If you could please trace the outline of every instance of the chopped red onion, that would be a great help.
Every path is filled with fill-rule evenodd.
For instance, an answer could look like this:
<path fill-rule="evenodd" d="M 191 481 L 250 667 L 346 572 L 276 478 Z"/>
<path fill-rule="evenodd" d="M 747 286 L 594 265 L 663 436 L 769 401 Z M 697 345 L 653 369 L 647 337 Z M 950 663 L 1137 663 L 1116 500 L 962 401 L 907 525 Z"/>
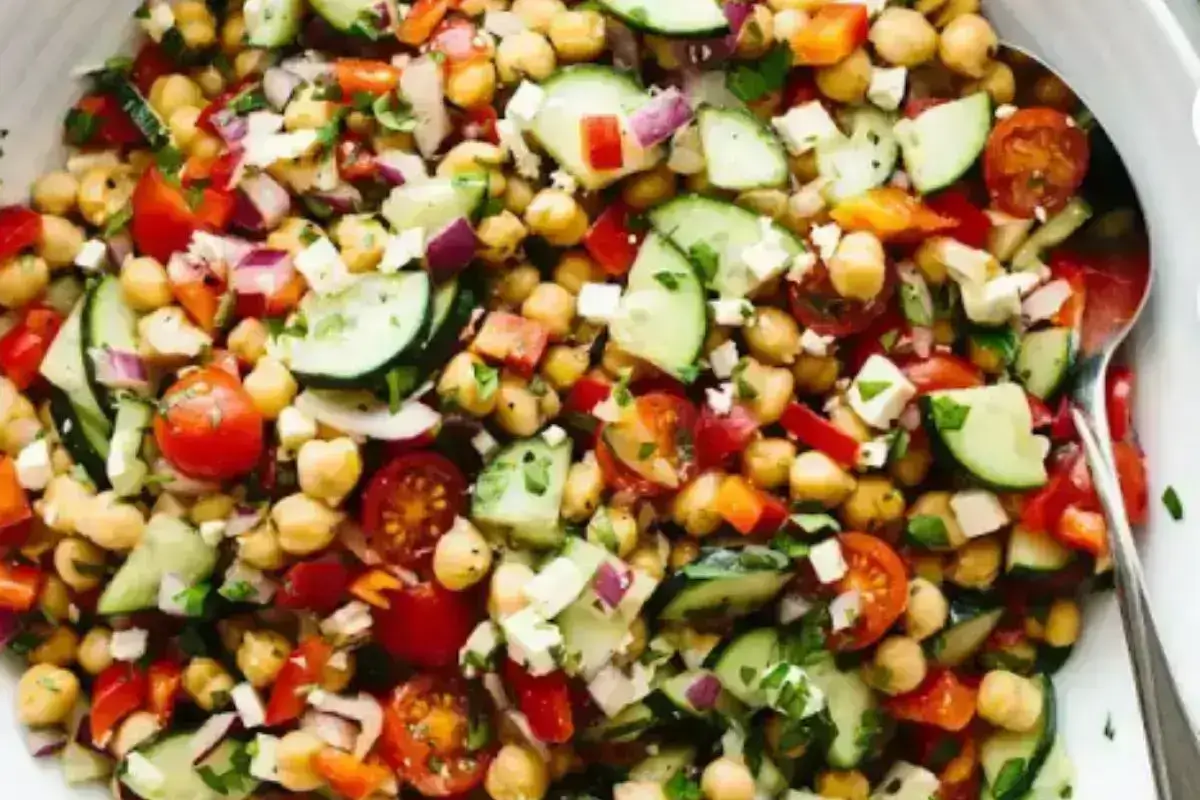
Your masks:
<path fill-rule="evenodd" d="M 705 673 L 695 679 L 685 691 L 685 697 L 692 706 L 698 710 L 707 710 L 714 707 L 723 689 L 720 682 L 712 673 Z"/>
<path fill-rule="evenodd" d="M 209 757 L 234 730 L 239 721 L 238 716 L 234 711 L 211 715 L 193 735 L 189 743 L 189 748 L 192 765 L 197 764 Z"/>
<path fill-rule="evenodd" d="M 931 355 L 934 341 L 933 330 L 927 327 L 914 326 L 910 332 L 913 350 L 915 354 L 922 358 L 927 358 Z"/>
<path fill-rule="evenodd" d="M 265 72 L 263 80 L 263 91 L 269 105 L 277 111 L 283 111 L 295 92 L 304 82 L 300 76 L 286 69 L 279 67 L 271 67 Z"/>
<path fill-rule="evenodd" d="M 109 388 L 138 391 L 148 388 L 148 378 L 143 362 L 136 353 L 105 348 L 92 348 L 89 352 L 96 369 L 96 378 L 99 383 Z"/>
<path fill-rule="evenodd" d="M 630 119 L 630 124 L 639 143 L 644 148 L 652 147 L 669 139 L 676 131 L 690 123 L 694 116 L 692 109 L 686 97 L 678 90 L 672 87 L 658 94 L 634 113 Z"/>
<path fill-rule="evenodd" d="M 376 165 L 384 180 L 394 186 L 419 182 L 428 178 L 428 174 L 424 160 L 416 155 L 398 150 L 386 150 L 375 156 Z"/>
<path fill-rule="evenodd" d="M 231 109 L 223 108 L 211 116 L 210 121 L 222 139 L 228 144 L 233 144 L 242 141 L 248 133 L 249 127 L 246 120 Z"/>
<path fill-rule="evenodd" d="M 250 252 L 232 271 L 232 286 L 237 295 L 250 295 L 271 297 L 292 281 L 295 271 L 291 254 L 286 251 L 263 248 Z"/>
<path fill-rule="evenodd" d="M 910 403 L 903 410 L 898 419 L 900 426 L 905 430 L 911 432 L 916 430 L 922 426 L 922 419 L 920 409 L 916 403 Z"/>
<path fill-rule="evenodd" d="M 107 237 L 106 242 L 113 265 L 118 269 L 126 259 L 134 254 L 134 246 L 132 237 L 127 228 L 123 228 L 122 230 Z"/>
<path fill-rule="evenodd" d="M 728 21 L 734 46 L 736 46 L 736 39 L 753 11 L 753 4 L 736 0 L 732 2 L 726 2 L 723 7 L 726 18 Z"/>
<path fill-rule="evenodd" d="M 400 77 L 400 91 L 411 105 L 417 122 L 413 133 L 419 152 L 428 159 L 435 154 L 452 129 L 450 118 L 445 106 L 443 69 L 439 62 L 427 54 L 411 61 Z"/>
<path fill-rule="evenodd" d="M 475 256 L 477 239 L 474 231 L 466 218 L 460 217 L 430 239 L 426 249 L 426 262 L 435 280 L 440 281 L 450 278 L 468 266 Z"/>
<path fill-rule="evenodd" d="M 258 506 L 252 506 L 240 505 L 235 507 L 230 516 L 226 521 L 225 536 L 229 538 L 236 538 L 251 531 L 261 522 L 265 515 L 264 507 Z"/>
<path fill-rule="evenodd" d="M 42 758 L 54 755 L 62 751 L 70 740 L 67 734 L 62 728 L 36 728 L 25 730 L 25 741 L 29 754 L 36 758 Z"/>
<path fill-rule="evenodd" d="M 265 172 L 247 176 L 241 181 L 234 212 L 233 225 L 238 229 L 251 234 L 261 235 L 278 227 L 291 211 L 291 198 L 287 190 Z"/>
<path fill-rule="evenodd" d="M 302 56 L 286 59 L 280 66 L 285 70 L 297 76 L 307 83 L 317 83 L 333 77 L 334 73 L 333 65 L 328 62 L 313 56 L 310 52 Z"/>
<path fill-rule="evenodd" d="M 365 758 L 381 734 L 383 723 L 383 711 L 378 701 L 369 694 L 361 693 L 352 698 L 344 697 L 325 692 L 310 695 L 309 702 L 320 711 L 357 722 L 361 725 L 361 731 L 356 741 L 353 752 L 358 758 Z"/>
<path fill-rule="evenodd" d="M 605 561 L 598 569 L 593 584 L 593 588 L 598 598 L 610 609 L 614 609 L 618 606 L 633 582 L 632 572 L 627 566 L 621 570 L 611 562 Z"/>
<path fill-rule="evenodd" d="M 351 722 L 339 716 L 314 710 L 310 710 L 302 717 L 300 727 L 304 731 L 313 735 L 331 746 L 348 752 L 354 749 L 354 745 L 358 735 L 357 727 Z"/>
<path fill-rule="evenodd" d="M 745 104 L 728 89 L 725 72 L 715 70 L 705 71 L 694 69 L 683 69 L 682 74 L 683 89 L 694 109 L 704 104 L 720 108 L 745 108 Z"/>
<path fill-rule="evenodd" d="M 607 44 L 613 55 L 613 65 L 619 69 L 635 72 L 640 72 L 641 66 L 641 54 L 640 45 L 637 37 L 631 29 L 615 17 L 607 17 L 605 21 Z"/>
<path fill-rule="evenodd" d="M 348 183 L 342 183 L 328 191 L 314 192 L 311 196 L 328 204 L 335 212 L 343 214 L 356 212 L 362 205 L 363 199 L 361 192 L 355 187 Z"/>

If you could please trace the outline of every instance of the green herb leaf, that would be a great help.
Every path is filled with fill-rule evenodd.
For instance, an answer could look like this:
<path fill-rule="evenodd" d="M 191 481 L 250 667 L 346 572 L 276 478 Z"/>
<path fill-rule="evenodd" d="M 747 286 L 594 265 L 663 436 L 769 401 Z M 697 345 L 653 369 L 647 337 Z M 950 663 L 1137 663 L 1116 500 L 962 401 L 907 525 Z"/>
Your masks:
<path fill-rule="evenodd" d="M 753 686 L 757 678 L 757 670 L 750 666 L 742 666 L 739 672 L 740 679 L 744 685 L 748 687 Z"/>
<path fill-rule="evenodd" d="M 549 487 L 551 462 L 549 458 L 536 456 L 532 453 L 527 453 L 523 468 L 523 477 L 526 490 L 538 496 L 544 495 Z"/>
<path fill-rule="evenodd" d="M 256 594 L 256 590 L 251 584 L 246 581 L 238 581 L 222 586 L 218 593 L 232 602 L 244 602 Z"/>
<path fill-rule="evenodd" d="M 688 251 L 688 257 L 698 268 L 705 284 L 710 285 L 715 278 L 719 268 L 720 258 L 718 253 L 708 242 L 700 241 L 692 245 Z"/>
<path fill-rule="evenodd" d="M 67 143 L 74 146 L 81 147 L 90 143 L 100 127 L 100 118 L 96 115 L 79 108 L 69 110 L 64 122 L 65 132 L 64 136 Z"/>
<path fill-rule="evenodd" d="M 889 381 L 858 381 L 855 385 L 857 386 L 860 395 L 864 401 L 869 401 L 886 391 L 893 384 Z"/>
<path fill-rule="evenodd" d="M 900 334 L 899 330 L 894 329 L 888 331 L 880 336 L 878 341 L 879 341 L 885 352 L 890 352 L 895 346 L 899 338 Z"/>
<path fill-rule="evenodd" d="M 1015 361 L 1019 346 L 1018 338 L 1015 331 L 1011 328 L 974 328 L 969 335 L 970 342 L 975 346 L 992 353 L 998 358 L 1000 363 L 1006 367 L 1010 365 Z"/>
<path fill-rule="evenodd" d="M 190 617 L 197 617 L 202 615 L 204 608 L 205 602 L 211 590 L 211 586 L 207 583 L 201 583 L 186 589 L 175 596 L 173 600 L 182 606 L 185 614 Z"/>
<path fill-rule="evenodd" d="M 1107 717 L 1103 734 L 1110 741 L 1114 741 L 1116 733 L 1111 713 Z"/>
<path fill-rule="evenodd" d="M 917 515 L 908 520 L 907 531 L 909 538 L 925 548 L 937 548 L 946 547 L 950 544 L 948 531 L 945 522 L 940 516 L 932 515 Z"/>
<path fill-rule="evenodd" d="M 473 368 L 475 381 L 478 395 L 480 400 L 486 402 L 498 391 L 499 381 L 499 370 L 484 363 L 474 363 Z"/>
<path fill-rule="evenodd" d="M 656 443 L 650 442 L 644 442 L 639 446 L 638 455 L 637 453 L 638 460 L 645 460 L 653 456 L 657 449 Z"/>
<path fill-rule="evenodd" d="M 727 74 L 726 86 L 738 99 L 748 103 L 758 101 L 772 92 L 782 89 L 792 65 L 792 55 L 790 47 L 785 44 L 781 44 L 774 47 L 758 62 L 751 64 L 740 64 Z"/>
<path fill-rule="evenodd" d="M 667 271 L 661 271 L 654 274 L 653 278 L 663 286 L 670 291 L 676 291 L 679 287 L 679 277 L 674 273 Z"/>
<path fill-rule="evenodd" d="M 1183 506 L 1174 487 L 1168 486 L 1165 490 L 1162 496 L 1162 501 L 1174 521 L 1182 521 L 1184 514 Z"/>
<path fill-rule="evenodd" d="M 793 559 L 799 559 L 806 558 L 809 554 L 811 547 L 809 543 L 801 541 L 783 532 L 776 534 L 771 543 L 771 547 Z"/>
<path fill-rule="evenodd" d="M 936 426 L 943 431 L 955 431 L 961 429 L 965 423 L 970 410 L 969 406 L 958 403 L 949 397 L 942 396 L 933 398 L 931 404 L 933 419 Z"/>
<path fill-rule="evenodd" d="M 220 795 L 224 796 L 228 794 L 228 790 L 223 775 L 219 774 L 211 767 L 202 765 L 196 768 L 196 772 L 204 783 L 212 790 Z"/>
<path fill-rule="evenodd" d="M 668 800 L 704 800 L 699 783 L 683 771 L 679 771 L 665 784 L 664 791 Z"/>
<path fill-rule="evenodd" d="M 155 154 L 155 163 L 159 170 L 167 181 L 176 185 L 179 185 L 179 176 L 185 161 L 185 157 L 181 151 L 171 144 L 158 150 Z"/>
<path fill-rule="evenodd" d="M 372 110 L 376 119 L 383 128 L 391 131 L 408 133 L 414 131 L 417 125 L 417 119 L 410 105 L 393 93 L 389 93 L 381 96 L 373 102 Z"/>
<path fill-rule="evenodd" d="M 261 110 L 267 108 L 267 101 L 263 92 L 256 89 L 251 89 L 241 93 L 234 98 L 227 104 L 227 108 L 234 113 L 238 115 L 245 115 L 257 110 Z"/>

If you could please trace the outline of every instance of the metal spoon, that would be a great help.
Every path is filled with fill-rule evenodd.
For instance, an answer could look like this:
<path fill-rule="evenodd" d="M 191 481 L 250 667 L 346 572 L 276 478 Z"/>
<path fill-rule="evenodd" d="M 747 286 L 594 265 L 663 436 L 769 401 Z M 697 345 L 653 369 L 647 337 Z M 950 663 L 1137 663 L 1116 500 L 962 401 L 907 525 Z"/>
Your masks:
<path fill-rule="evenodd" d="M 1161 800 L 1189 800 L 1200 795 L 1200 741 L 1172 674 L 1149 604 L 1149 596 L 1115 468 L 1115 458 L 1108 431 L 1106 400 L 1106 376 L 1124 341 L 1145 308 L 1153 282 L 1153 262 L 1147 259 L 1149 272 L 1129 285 L 1133 291 L 1140 291 L 1133 314 L 1123 320 L 1105 320 L 1098 337 L 1082 355 L 1072 382 L 1073 417 L 1107 521 L 1119 604 L 1148 742 L 1152 769 Z M 1097 123 L 1090 129 L 1093 157 L 1085 190 L 1098 187 L 1140 217 L 1140 206 L 1124 164 Z M 1034 55 L 1006 46 L 1002 57 L 1012 63 L 1043 72 L 1043 96 L 1068 90 L 1065 83 Z M 1098 221 L 1092 225 L 1092 233 L 1104 224 Z M 1034 102 L 1047 100 L 1045 96 L 1034 98 Z M 1088 237 L 1087 229 L 1076 236 Z"/>

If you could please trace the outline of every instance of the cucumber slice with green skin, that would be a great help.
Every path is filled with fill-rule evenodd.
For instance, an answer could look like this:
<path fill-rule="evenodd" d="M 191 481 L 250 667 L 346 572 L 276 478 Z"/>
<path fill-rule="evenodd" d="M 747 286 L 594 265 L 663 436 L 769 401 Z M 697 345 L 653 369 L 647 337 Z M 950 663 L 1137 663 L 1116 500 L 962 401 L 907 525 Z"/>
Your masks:
<path fill-rule="evenodd" d="M 698 125 L 707 165 L 708 179 L 714 186 L 735 191 L 783 186 L 788 176 L 788 161 L 783 145 L 773 132 L 747 111 L 706 107 L 700 110 Z"/>
<path fill-rule="evenodd" d="M 552 447 L 540 436 L 511 443 L 490 461 L 478 478 L 472 502 L 471 517 L 481 523 L 511 529 L 519 537 L 519 531 L 544 531 L 558 528 L 560 507 L 567 473 L 570 466 L 572 445 L 568 439 Z"/>
<path fill-rule="evenodd" d="M 645 702 L 638 702 L 626 708 L 612 718 L 603 719 L 599 722 L 590 726 L 583 732 L 582 737 L 585 741 L 600 742 L 631 742 L 637 740 L 647 731 L 655 727 L 662 721 L 672 721 L 661 719 Z"/>
<path fill-rule="evenodd" d="M 1017 378 L 1030 394 L 1043 400 L 1050 399 L 1062 388 L 1075 360 L 1078 338 L 1074 330 L 1062 327 L 1053 327 L 1028 332 L 1022 337 L 1014 364 L 1014 370 Z"/>
<path fill-rule="evenodd" d="M 1063 243 L 1082 227 L 1093 216 L 1093 211 L 1089 204 L 1081 198 L 1075 197 L 1066 206 L 1030 235 L 1012 257 L 1012 268 L 1019 271 L 1034 270 L 1042 267 L 1041 255 L 1045 251 Z"/>
<path fill-rule="evenodd" d="M 875 724 L 874 717 L 877 712 L 877 703 L 874 693 L 856 672 L 845 672 L 838 669 L 831 659 L 804 668 L 810 679 L 825 695 L 827 710 L 834 727 L 835 734 L 827 749 L 826 758 L 832 766 L 843 769 L 853 769 L 864 759 L 874 743 L 872 736 L 868 735 L 869 729 Z"/>
<path fill-rule="evenodd" d="M 1040 682 L 1043 693 L 1043 707 L 1042 716 L 1032 731 L 1021 733 L 999 730 L 994 732 L 980 744 L 980 760 L 988 789 L 996 800 L 1021 800 L 1030 789 L 1047 758 L 1056 739 L 1056 705 L 1053 685 L 1045 676 L 1032 679 Z"/>
<path fill-rule="evenodd" d="M 305 321 L 304 332 L 284 333 L 277 342 L 292 371 L 303 383 L 316 387 L 361 387 L 379 384 L 390 369 L 418 350 L 427 333 L 432 309 L 432 288 L 427 274 L 421 270 L 388 274 L 373 273 L 363 276 L 345 290 L 335 295 L 309 294 L 299 309 Z"/>
<path fill-rule="evenodd" d="M 90 286 L 85 294 L 82 318 L 82 334 L 83 362 L 92 392 L 110 417 L 115 416 L 118 403 L 117 393 L 100 383 L 97 376 L 97 360 L 104 357 L 105 351 L 138 353 L 137 315 L 125 302 L 119 279 L 114 276 L 105 276 Z"/>
<path fill-rule="evenodd" d="M 773 628 L 762 628 L 747 632 L 738 637 L 723 650 L 717 659 L 713 669 L 726 691 L 745 704 L 755 708 L 761 707 L 766 704 L 757 683 L 764 671 L 776 661 L 779 633 Z"/>
<path fill-rule="evenodd" d="M 541 85 L 546 94 L 543 105 L 528 129 L 546 151 L 586 189 L 594 191 L 606 187 L 626 176 L 652 167 L 662 158 L 662 147 L 646 149 L 638 148 L 627 119 L 650 100 L 650 96 L 629 74 L 606 66 L 594 65 L 578 65 L 562 69 Z M 594 170 L 588 162 L 583 142 L 581 122 L 584 116 L 615 115 L 620 119 L 624 144 L 624 162 L 622 168 L 609 170 Z"/>
<path fill-rule="evenodd" d="M 150 427 L 154 410 L 150 401 L 126 395 L 119 400 L 109 454 L 106 460 L 106 473 L 118 497 L 133 497 L 141 493 L 149 468 L 140 455 L 145 433 Z"/>
<path fill-rule="evenodd" d="M 104 82 L 110 89 L 123 110 L 146 139 L 151 150 L 158 150 L 170 144 L 172 140 L 170 132 L 163 120 L 133 83 L 123 75 L 109 73 Z"/>
<path fill-rule="evenodd" d="M 935 192 L 952 184 L 968 171 L 978 158 L 985 145 L 992 126 L 991 104 L 987 93 L 979 92 L 966 97 L 928 109 L 915 118 L 901 120 L 894 126 L 894 134 L 899 144 L 905 168 L 915 189 L 922 194 Z"/>
<path fill-rule="evenodd" d="M 1066 750 L 1065 743 L 1061 737 L 1057 737 L 1029 790 L 1022 800 L 1060 800 L 1071 797 L 1075 778 L 1075 769 Z"/>
<path fill-rule="evenodd" d="M 136 769 L 125 769 L 119 772 L 121 782 L 144 800 L 244 800 L 252 795 L 258 786 L 258 780 L 244 773 L 239 781 L 225 781 L 225 792 L 219 792 L 207 784 L 198 770 L 206 767 L 216 774 L 223 775 L 232 771 L 235 755 L 247 746 L 243 743 L 226 739 L 206 758 L 198 764 L 193 764 L 192 733 L 181 733 L 161 739 L 138 751 L 164 779 L 160 782 L 146 780 Z"/>
<path fill-rule="evenodd" d="M 695 762 L 698 752 L 698 748 L 688 745 L 659 748 L 659 752 L 646 758 L 631 768 L 629 772 L 629 781 L 649 781 L 661 784 L 665 784 L 678 774 L 684 771 Z"/>
<path fill-rule="evenodd" d="M 97 605 L 97 612 L 102 615 L 125 614 L 157 606 L 159 586 L 164 575 L 176 572 L 186 585 L 194 585 L 210 577 L 216 564 L 217 550 L 204 542 L 197 531 L 181 521 L 165 515 L 156 515 L 148 523 L 141 543 L 133 549 L 106 587 Z"/>
<path fill-rule="evenodd" d="M 727 298 L 746 297 L 758 284 L 758 280 L 741 258 L 742 251 L 762 241 L 764 224 L 769 225 L 778 234 L 784 249 L 793 257 L 807 250 L 803 242 L 788 230 L 748 210 L 726 202 L 693 194 L 681 196 L 655 208 L 648 214 L 653 227 L 669 239 L 692 261 L 706 286 Z"/>
<path fill-rule="evenodd" d="M 691 264 L 677 248 L 659 234 L 651 233 L 646 239 L 631 270 L 619 312 L 609 325 L 610 336 L 622 349 L 689 383 L 688 373 L 693 370 L 702 350 L 707 328 L 705 292 Z M 670 331 L 663 331 L 663 321 L 670 320 Z"/>
<path fill-rule="evenodd" d="M 927 646 L 933 658 L 939 665 L 950 668 L 956 668 L 970 661 L 981 649 L 998 625 L 1004 613 L 1004 608 L 978 598 L 956 600 L 951 604 L 948 625 L 933 638 Z"/>
<path fill-rule="evenodd" d="M 58 278 L 51 283 L 47 289 L 43 301 L 46 305 L 55 310 L 65 317 L 69 315 L 78 301 L 83 296 L 85 289 L 83 282 L 73 274 Z"/>
<path fill-rule="evenodd" d="M 109 439 L 111 424 L 107 417 L 95 409 L 88 408 L 72 400 L 70 396 L 55 387 L 51 387 L 49 412 L 56 430 L 73 461 L 83 467 L 88 476 L 97 487 L 103 489 L 109 488 L 106 466 L 110 448 Z"/>
<path fill-rule="evenodd" d="M 836 203 L 859 195 L 873 188 L 883 185 L 895 170 L 899 153 L 899 146 L 894 132 L 895 118 L 878 110 L 865 107 L 853 110 L 848 119 L 850 136 L 820 141 L 815 149 L 819 175 L 829 181 L 822 193 L 829 202 Z"/>
<path fill-rule="evenodd" d="M 311 4 L 314 10 L 337 30 L 347 33 L 359 34 L 375 38 L 371 33 L 379 30 L 379 14 L 377 8 L 380 0 L 312 0 Z M 390 19 L 397 19 L 396 14 L 392 12 Z"/>
<path fill-rule="evenodd" d="M 1047 533 L 1030 530 L 1017 524 L 1013 529 L 1009 539 L 1007 554 L 1007 572 L 1015 577 L 1042 578 L 1058 573 L 1074 561 L 1074 553 Z"/>
<path fill-rule="evenodd" d="M 561 612 L 555 620 L 562 633 L 564 648 L 568 656 L 567 663 L 573 666 L 571 671 L 586 677 L 593 676 L 609 663 L 614 652 L 618 651 L 629 632 L 631 622 L 617 614 L 606 614 L 594 606 L 594 593 L 589 591 Z"/>
<path fill-rule="evenodd" d="M 729 24 L 720 4 L 713 0 L 622 0 L 600 0 L 600 6 L 636 30 L 672 37 L 716 37 L 730 33 Z"/>
<path fill-rule="evenodd" d="M 688 698 L 687 693 L 690 687 L 697 681 L 713 675 L 710 671 L 701 669 L 685 671 L 662 682 L 657 691 L 646 699 L 646 704 L 666 717 L 675 714 L 683 716 L 708 719 L 719 713 L 732 713 L 738 705 L 736 700 L 723 692 L 718 698 L 713 708 L 703 709 L 696 708 Z"/>
<path fill-rule="evenodd" d="M 406 398 L 437 370 L 447 363 L 459 344 L 459 337 L 475 309 L 481 304 L 482 294 L 477 281 L 462 275 L 450 279 L 438 287 L 434 294 L 432 305 L 432 318 L 426 338 L 419 351 L 412 359 L 411 363 L 403 363 L 392 370 L 401 398 Z"/>
<path fill-rule="evenodd" d="M 298 36 L 304 13 L 304 0 L 260 0 L 256 2 L 247 2 L 244 8 L 244 16 L 248 43 L 252 46 L 270 48 L 281 47 L 290 43 Z"/>
<path fill-rule="evenodd" d="M 665 582 L 652 600 L 662 621 L 718 622 L 734 619 L 757 610 L 774 599 L 790 579 L 792 574 L 790 560 L 772 550 L 752 546 L 739 551 L 721 549 L 709 551 Z"/>
<path fill-rule="evenodd" d="M 1017 384 L 999 384 L 993 386 L 933 392 L 923 397 L 921 401 L 927 428 L 942 454 L 985 485 L 1004 490 L 1029 490 L 1044 486 L 1048 479 L 1044 463 L 1046 440 L 1033 434 L 1031 412 L 1024 392 Z"/>
<path fill-rule="evenodd" d="M 382 205 L 381 213 L 395 231 L 401 232 L 413 229 L 422 229 L 426 242 L 458 218 L 475 219 L 486 197 L 487 185 L 486 176 L 469 173 L 446 179 L 437 178 L 417 183 L 404 184 L 392 190 L 388 198 Z"/>

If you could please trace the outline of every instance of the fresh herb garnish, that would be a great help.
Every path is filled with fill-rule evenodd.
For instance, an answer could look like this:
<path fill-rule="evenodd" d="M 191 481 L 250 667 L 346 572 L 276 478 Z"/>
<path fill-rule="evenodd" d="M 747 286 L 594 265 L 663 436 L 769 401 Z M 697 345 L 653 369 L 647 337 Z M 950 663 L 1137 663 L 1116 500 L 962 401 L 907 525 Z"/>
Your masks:
<path fill-rule="evenodd" d="M 1111 713 L 1107 717 L 1103 733 L 1106 738 L 1110 741 L 1114 741 L 1116 733 Z"/>
<path fill-rule="evenodd" d="M 1027 764 L 1026 759 L 1013 758 L 1004 763 L 992 785 L 993 794 L 1000 797 L 1008 796 L 1016 785 L 1020 783 L 1023 778 Z"/>
<path fill-rule="evenodd" d="M 740 64 L 727 74 L 726 86 L 738 99 L 748 103 L 758 101 L 772 92 L 782 89 L 792 65 L 792 51 L 785 43 L 772 48 L 761 60 L 754 64 Z"/>
<path fill-rule="evenodd" d="M 708 243 L 701 241 L 694 244 L 688 249 L 688 256 L 700 271 L 705 284 L 711 284 L 718 271 L 720 260 L 718 252 Z"/>
<path fill-rule="evenodd" d="M 99 129 L 101 120 L 99 116 L 79 108 L 74 108 L 69 111 L 65 119 L 65 139 L 67 143 L 74 146 L 81 147 L 89 144 Z"/>
<path fill-rule="evenodd" d="M 637 456 L 638 460 L 643 461 L 648 459 L 653 456 L 657 449 L 656 443 L 650 442 L 644 442 L 639 447 Z"/>
<path fill-rule="evenodd" d="M 1183 507 L 1180 499 L 1174 487 L 1168 486 L 1165 490 L 1162 496 L 1162 501 L 1173 520 L 1180 521 L 1183 519 L 1184 513 Z"/>
<path fill-rule="evenodd" d="M 864 401 L 869 401 L 886 391 L 893 384 L 889 381 L 858 381 L 856 384 L 860 395 Z"/>
<path fill-rule="evenodd" d="M 372 109 L 376 119 L 383 128 L 391 131 L 408 133 L 414 131 L 417 125 L 417 119 L 410 105 L 402 100 L 392 92 L 381 96 L 373 102 Z"/>
<path fill-rule="evenodd" d="M 551 460 L 547 457 L 540 457 L 528 452 L 524 458 L 523 471 L 523 477 L 526 490 L 533 494 L 540 496 L 544 495 L 549 488 Z"/>
<path fill-rule="evenodd" d="M 909 520 L 907 526 L 907 532 L 910 538 L 922 546 L 929 548 L 945 547 L 949 545 L 949 535 L 945 521 L 940 516 L 932 515 L 916 515 Z"/>
<path fill-rule="evenodd" d="M 970 407 L 959 403 L 949 397 L 934 397 L 931 402 L 932 413 L 935 425 L 943 431 L 956 431 L 962 428 L 970 411 Z"/>
<path fill-rule="evenodd" d="M 473 369 L 474 379 L 476 384 L 479 400 L 486 402 L 498 391 L 499 383 L 499 369 L 483 363 L 473 363 Z"/>
<path fill-rule="evenodd" d="M 211 588 L 208 583 L 201 583 L 186 589 L 179 593 L 172 599 L 182 607 L 185 614 L 190 617 L 200 616 L 203 612 L 205 602 L 210 592 Z"/>
<path fill-rule="evenodd" d="M 676 291 L 679 287 L 679 277 L 674 273 L 667 271 L 661 271 L 654 274 L 653 277 L 656 281 L 670 291 Z"/>
<path fill-rule="evenodd" d="M 699 783 L 694 779 L 690 777 L 683 771 L 678 771 L 664 786 L 664 791 L 668 800 L 703 800 L 703 795 Z"/>
<path fill-rule="evenodd" d="M 219 592 L 225 598 L 233 602 L 243 602 L 256 595 L 256 589 L 248 582 L 243 580 L 224 585 Z"/>

